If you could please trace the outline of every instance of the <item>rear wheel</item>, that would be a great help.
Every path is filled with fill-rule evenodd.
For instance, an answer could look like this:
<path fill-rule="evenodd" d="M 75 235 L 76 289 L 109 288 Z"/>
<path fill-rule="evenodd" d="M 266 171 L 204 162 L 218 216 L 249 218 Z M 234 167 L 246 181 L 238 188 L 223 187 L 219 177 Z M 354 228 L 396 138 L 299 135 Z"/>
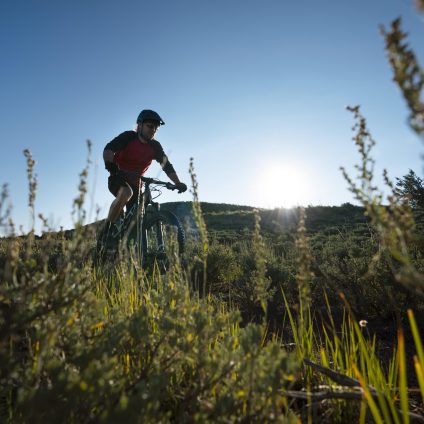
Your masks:
<path fill-rule="evenodd" d="M 148 268 L 154 266 L 155 262 L 158 265 L 161 272 L 166 272 L 169 267 L 170 259 L 170 255 L 175 251 L 179 257 L 183 254 L 185 243 L 185 233 L 182 225 L 178 218 L 169 211 L 163 210 L 151 215 L 147 214 L 145 218 L 145 223 L 142 228 L 143 230 L 142 245 L 143 249 L 143 267 Z"/>

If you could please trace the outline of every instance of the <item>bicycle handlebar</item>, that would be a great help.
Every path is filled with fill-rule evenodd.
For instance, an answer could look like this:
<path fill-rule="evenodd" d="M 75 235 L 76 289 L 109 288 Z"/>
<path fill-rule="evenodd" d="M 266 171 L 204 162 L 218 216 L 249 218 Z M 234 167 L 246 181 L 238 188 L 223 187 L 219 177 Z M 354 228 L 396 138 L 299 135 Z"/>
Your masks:
<path fill-rule="evenodd" d="M 148 185 L 153 184 L 163 186 L 168 189 L 171 190 L 178 190 L 177 186 L 171 183 L 148 177 L 141 176 L 138 174 L 133 172 L 123 171 L 120 170 L 119 173 L 121 174 L 130 176 L 135 177 L 139 179 Z"/>

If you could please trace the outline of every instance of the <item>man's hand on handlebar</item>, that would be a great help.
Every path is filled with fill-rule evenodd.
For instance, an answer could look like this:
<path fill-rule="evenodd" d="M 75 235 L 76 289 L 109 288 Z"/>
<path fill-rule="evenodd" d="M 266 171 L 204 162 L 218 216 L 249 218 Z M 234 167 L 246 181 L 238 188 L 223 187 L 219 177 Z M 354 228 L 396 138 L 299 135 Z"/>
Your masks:
<path fill-rule="evenodd" d="M 115 163 L 109 162 L 105 162 L 105 166 L 108 171 L 113 175 L 118 175 L 118 174 L 122 176 L 126 179 L 133 179 L 138 181 L 140 180 L 147 184 L 155 184 L 164 186 L 168 189 L 173 190 L 178 190 L 178 193 L 184 193 L 187 189 L 187 184 L 180 182 L 173 184 L 169 182 L 167 183 L 151 178 L 144 177 L 133 171 L 129 171 L 121 170 Z M 135 182 L 133 185 L 138 186 Z"/>
<path fill-rule="evenodd" d="M 177 187 L 178 193 L 182 193 L 186 191 L 187 189 L 187 185 L 181 182 L 177 183 L 174 185 Z"/>

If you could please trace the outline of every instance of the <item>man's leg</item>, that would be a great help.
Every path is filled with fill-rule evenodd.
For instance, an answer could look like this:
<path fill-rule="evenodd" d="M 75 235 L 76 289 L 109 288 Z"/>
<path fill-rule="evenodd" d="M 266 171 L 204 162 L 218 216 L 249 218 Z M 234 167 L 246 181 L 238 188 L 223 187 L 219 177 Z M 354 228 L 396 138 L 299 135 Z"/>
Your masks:
<path fill-rule="evenodd" d="M 132 189 L 128 186 L 121 186 L 118 191 L 115 199 L 112 203 L 110 207 L 108 216 L 106 221 L 110 223 L 115 223 L 122 211 L 124 207 L 131 198 L 133 194 Z"/>
<path fill-rule="evenodd" d="M 109 210 L 108 216 L 105 221 L 104 226 L 102 230 L 99 238 L 104 246 L 107 244 L 111 227 L 116 222 L 120 215 L 123 209 L 126 204 L 131 198 L 133 193 L 131 188 L 128 186 L 120 186 L 115 199 L 112 203 Z"/>

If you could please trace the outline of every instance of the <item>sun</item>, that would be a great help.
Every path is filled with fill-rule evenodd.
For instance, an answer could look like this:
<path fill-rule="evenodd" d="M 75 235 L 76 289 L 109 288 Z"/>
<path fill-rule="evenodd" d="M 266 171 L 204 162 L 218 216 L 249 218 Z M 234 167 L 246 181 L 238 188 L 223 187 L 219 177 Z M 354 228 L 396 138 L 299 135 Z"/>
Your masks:
<path fill-rule="evenodd" d="M 278 207 L 282 207 L 289 208 L 297 206 L 306 206 L 311 193 L 308 188 L 308 181 L 305 169 L 297 165 L 285 163 L 269 165 L 262 168 L 262 171 L 258 177 L 255 184 L 255 191 L 257 194 L 257 201 L 260 206 L 269 208 Z"/>

